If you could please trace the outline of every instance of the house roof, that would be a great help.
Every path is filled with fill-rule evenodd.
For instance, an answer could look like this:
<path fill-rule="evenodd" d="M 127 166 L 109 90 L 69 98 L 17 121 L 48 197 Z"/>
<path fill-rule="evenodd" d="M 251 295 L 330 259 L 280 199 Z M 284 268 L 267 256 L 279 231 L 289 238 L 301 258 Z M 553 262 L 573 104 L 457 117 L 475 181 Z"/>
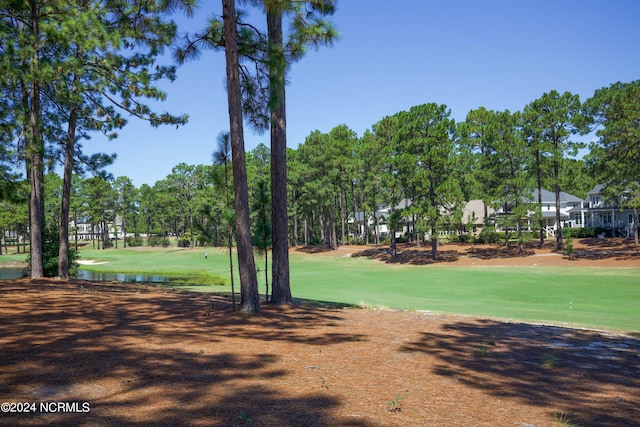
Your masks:
<path fill-rule="evenodd" d="M 594 188 L 587 193 L 587 195 L 591 195 L 600 194 L 602 191 L 604 187 L 604 185 L 602 184 L 597 184 Z"/>
<path fill-rule="evenodd" d="M 575 202 L 576 203 L 582 202 L 583 199 L 565 192 L 560 192 L 560 199 L 561 203 Z M 552 192 L 545 189 L 541 189 L 542 203 L 555 203 L 555 192 Z M 538 198 L 538 193 L 537 189 L 532 191 L 532 197 L 531 202 L 537 202 Z"/>
<path fill-rule="evenodd" d="M 556 212 L 554 211 L 542 211 L 542 218 L 545 219 L 555 219 L 556 217 Z M 561 219 L 568 219 L 569 217 L 569 215 L 565 213 L 561 212 L 560 211 L 560 215 Z"/>
<path fill-rule="evenodd" d="M 479 199 L 475 199 L 467 202 L 463 209 L 462 223 L 466 224 L 470 222 L 477 224 L 482 224 L 484 215 L 484 202 Z M 492 214 L 496 211 L 489 206 L 487 206 L 487 212 L 490 216 Z M 473 221 L 469 221 L 470 218 L 474 217 L 477 218 Z"/>

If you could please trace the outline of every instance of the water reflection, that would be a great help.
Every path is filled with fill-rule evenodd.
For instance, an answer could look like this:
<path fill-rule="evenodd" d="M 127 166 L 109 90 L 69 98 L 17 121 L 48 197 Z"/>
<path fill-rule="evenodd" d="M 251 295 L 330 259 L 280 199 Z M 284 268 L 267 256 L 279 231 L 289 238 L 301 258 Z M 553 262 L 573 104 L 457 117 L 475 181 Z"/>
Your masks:
<path fill-rule="evenodd" d="M 79 270 L 76 276 L 76 278 L 89 281 L 94 281 L 98 282 L 107 281 L 135 282 L 144 283 L 169 283 L 171 278 L 159 275 L 135 274 L 104 272 L 99 272 L 84 270 Z"/>
<path fill-rule="evenodd" d="M 19 278 L 24 277 L 24 268 L 16 267 L 1 267 L 0 270 L 0 280 L 6 280 L 15 279 Z"/>
<path fill-rule="evenodd" d="M 100 282 L 119 281 L 123 282 L 146 283 L 170 283 L 171 279 L 165 276 L 160 275 L 140 274 L 131 274 L 107 272 L 99 272 L 84 270 L 79 270 L 75 277 L 76 278 L 89 281 Z M 24 268 L 16 267 L 0 267 L 0 280 L 9 280 L 24 277 Z"/>

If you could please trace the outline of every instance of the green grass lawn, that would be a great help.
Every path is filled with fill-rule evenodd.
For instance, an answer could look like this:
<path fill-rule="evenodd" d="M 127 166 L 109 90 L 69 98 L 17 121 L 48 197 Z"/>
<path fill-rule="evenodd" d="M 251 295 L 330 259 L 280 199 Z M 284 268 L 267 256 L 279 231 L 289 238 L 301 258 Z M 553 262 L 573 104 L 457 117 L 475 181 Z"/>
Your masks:
<path fill-rule="evenodd" d="M 23 263 L 25 262 L 27 258 L 27 254 L 23 253 L 18 254 L 14 253 L 10 253 L 12 254 L 3 254 L 0 258 L 0 266 L 2 266 L 2 264 L 15 263 Z"/>
<path fill-rule="evenodd" d="M 533 321 L 563 323 L 594 327 L 640 331 L 640 269 L 509 267 L 391 266 L 366 259 L 294 257 L 292 261 L 292 291 L 296 297 L 338 302 L 343 302 L 400 309 L 423 310 Z"/>
<path fill-rule="evenodd" d="M 292 294 L 295 298 L 397 309 L 421 310 L 530 321 L 547 322 L 640 332 L 640 268 L 607 268 L 483 267 L 407 266 L 389 265 L 363 258 L 333 258 L 292 253 L 290 258 Z M 148 250 L 81 250 L 81 258 L 109 262 L 105 264 L 81 268 L 107 272 L 152 273 L 184 277 L 191 276 L 197 286 L 179 286 L 183 288 L 212 292 L 230 292 L 228 254 L 222 250 L 210 248 L 185 249 L 167 248 Z M 264 258 L 256 257 L 257 268 L 264 269 Z M 260 293 L 264 293 L 264 276 L 259 274 Z M 217 285 L 222 277 L 228 283 L 223 286 Z M 236 270 L 236 291 L 240 285 Z M 209 259 L 203 258 L 206 251 Z"/>

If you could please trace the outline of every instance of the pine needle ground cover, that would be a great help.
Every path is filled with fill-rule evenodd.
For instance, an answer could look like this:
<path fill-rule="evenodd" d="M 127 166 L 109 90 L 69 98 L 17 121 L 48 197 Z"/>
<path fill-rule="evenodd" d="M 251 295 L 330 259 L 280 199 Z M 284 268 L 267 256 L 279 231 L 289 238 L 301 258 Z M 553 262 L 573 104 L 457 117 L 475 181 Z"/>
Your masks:
<path fill-rule="evenodd" d="M 636 426 L 640 413 L 636 395 L 640 387 L 640 335 L 607 332 L 431 313 L 360 308 L 333 308 L 311 305 L 280 307 L 264 304 L 256 316 L 232 311 L 229 298 L 197 292 L 176 291 L 156 286 L 49 279 L 0 280 L 0 401 L 23 410 L 12 412 L 10 405 L 0 415 L 0 425 L 13 426 L 286 426 L 450 426 L 473 425 L 502 426 Z M 40 411 L 40 402 L 76 403 L 79 410 Z"/>
<path fill-rule="evenodd" d="M 603 426 L 635 425 L 640 416 L 636 393 L 640 388 L 637 292 L 640 257 L 635 247 L 602 247 L 602 241 L 579 248 L 574 258 L 529 248 L 527 257 L 518 257 L 501 248 L 443 246 L 441 261 L 433 261 L 421 251 L 405 246 L 393 261 L 382 248 L 341 247 L 337 252 L 306 248 L 292 252 L 292 289 L 300 304 L 282 308 L 263 303 L 261 314 L 249 315 L 232 311 L 230 297 L 161 286 L 48 279 L 0 280 L 0 401 L 14 405 L 66 402 L 89 405 L 89 412 L 0 412 L 0 425 L 15 426 L 66 425 L 346 426 L 468 425 Z M 83 251 L 83 259 L 95 261 L 89 268 L 154 272 L 199 271 L 228 278 L 227 252 L 170 249 Z M 345 301 L 357 307 L 339 308 L 316 301 Z M 558 326 L 562 324 L 599 325 L 598 330 Z M 194 286 L 199 290 L 229 290 L 224 286 Z M 530 316 L 543 325 L 515 320 Z M 447 309 L 464 315 L 446 314 Z"/>

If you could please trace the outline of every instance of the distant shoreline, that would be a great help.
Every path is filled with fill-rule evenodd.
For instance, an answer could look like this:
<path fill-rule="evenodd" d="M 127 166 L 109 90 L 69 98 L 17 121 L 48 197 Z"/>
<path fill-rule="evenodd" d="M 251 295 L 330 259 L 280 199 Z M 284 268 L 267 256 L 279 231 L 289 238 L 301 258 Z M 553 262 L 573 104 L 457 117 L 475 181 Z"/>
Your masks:
<path fill-rule="evenodd" d="M 25 268 L 29 265 L 25 262 L 12 261 L 8 262 L 0 262 L 0 268 Z"/>

